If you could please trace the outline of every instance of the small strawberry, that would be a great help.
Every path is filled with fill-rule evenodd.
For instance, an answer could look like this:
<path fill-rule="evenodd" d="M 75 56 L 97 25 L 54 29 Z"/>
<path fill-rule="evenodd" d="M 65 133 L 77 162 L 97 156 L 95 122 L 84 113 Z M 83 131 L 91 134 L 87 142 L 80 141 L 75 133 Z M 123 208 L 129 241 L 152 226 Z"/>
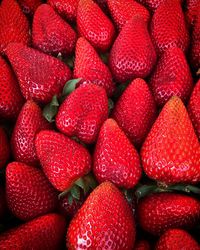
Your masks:
<path fill-rule="evenodd" d="M 145 240 L 141 240 L 137 242 L 136 243 L 134 247 L 134 250 L 150 250 L 151 248 L 149 242 Z"/>
<path fill-rule="evenodd" d="M 114 108 L 112 116 L 118 124 L 130 139 L 136 146 L 140 147 L 147 135 L 156 117 L 156 108 L 154 99 L 150 90 L 148 86 L 144 80 L 139 78 L 132 81 L 132 83 L 128 86 L 119 99 L 116 104 Z"/>
<path fill-rule="evenodd" d="M 147 25 L 144 20 L 140 17 L 137 17 L 130 19 L 128 23 L 124 25 L 124 27 L 115 41 L 110 53 L 109 64 L 112 73 L 115 79 L 119 82 L 126 82 L 127 80 L 131 80 L 138 77 L 144 78 L 149 75 L 153 67 L 156 62 L 156 54 L 147 29 Z"/>
<path fill-rule="evenodd" d="M 60 93 L 65 84 L 71 77 L 71 73 L 69 68 L 62 62 L 59 59 L 52 57 L 32 48 L 30 48 L 19 43 L 13 43 L 8 46 L 7 45 L 6 54 L 16 74 L 23 94 L 26 99 L 32 99 L 37 102 L 42 103 L 46 103 L 50 102 L 53 96 Z"/>
<path fill-rule="evenodd" d="M 159 5 L 163 2 L 165 1 L 163 0 L 136 0 L 143 5 L 152 12 L 155 12 Z"/>
<path fill-rule="evenodd" d="M 10 155 L 10 147 L 8 139 L 6 134 L 3 128 L 1 126 L 0 128 L 0 169 L 4 167 L 9 159 Z"/>
<path fill-rule="evenodd" d="M 109 49 L 113 41 L 115 34 L 114 26 L 107 16 L 105 15 L 101 9 L 96 3 L 91 0 L 80 0 L 78 5 L 77 16 L 77 27 L 79 32 L 81 36 L 85 37 L 95 48 L 101 51 L 105 51 Z"/>
<path fill-rule="evenodd" d="M 26 14 L 28 14 L 33 15 L 36 10 L 41 3 L 42 5 L 42 1 L 40 0 L 18 0 L 19 3 L 22 8 L 23 12 Z"/>
<path fill-rule="evenodd" d="M 5 216 L 7 212 L 7 207 L 6 196 L 4 188 L 0 186 L 0 221 L 5 218 Z"/>
<path fill-rule="evenodd" d="M 186 109 L 180 98 L 174 96 L 166 103 L 148 135 L 142 147 L 141 154 L 143 166 L 144 170 L 149 177 L 158 181 L 164 182 L 168 184 L 179 183 L 195 183 L 200 181 L 200 145 L 196 136 L 190 119 Z"/>
<path fill-rule="evenodd" d="M 76 215 L 72 220 L 69 226 L 67 234 L 67 246 L 69 250 L 76 249 L 111 249 L 120 250 L 125 249 L 129 250 L 133 249 L 135 238 L 135 225 L 133 216 L 128 204 L 122 194 L 113 184 L 108 182 L 104 182 L 93 191 L 87 199 Z"/>
<path fill-rule="evenodd" d="M 200 1 L 198 0 L 187 0 L 185 1 L 185 5 L 186 13 L 185 11 L 186 17 L 186 19 L 189 25 L 189 26 L 193 26 L 197 17 L 198 17 L 198 10 L 200 7 Z"/>
<path fill-rule="evenodd" d="M 35 13 L 33 21 L 32 34 L 33 43 L 34 47 L 46 53 L 57 55 L 59 52 L 63 54 L 69 54 L 73 52 L 75 46 L 76 40 L 76 34 L 69 24 L 64 21 L 54 10 L 50 5 L 46 4 L 41 4 L 38 8 Z"/>

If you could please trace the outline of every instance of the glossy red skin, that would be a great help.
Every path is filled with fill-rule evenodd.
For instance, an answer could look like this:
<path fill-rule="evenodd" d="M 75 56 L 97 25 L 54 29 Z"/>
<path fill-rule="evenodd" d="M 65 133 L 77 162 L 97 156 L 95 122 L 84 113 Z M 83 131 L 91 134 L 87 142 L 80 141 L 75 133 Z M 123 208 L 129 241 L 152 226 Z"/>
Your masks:
<path fill-rule="evenodd" d="M 141 171 L 139 155 L 134 147 L 124 133 L 113 119 L 107 119 L 102 126 L 98 137 L 94 153 L 93 168 L 94 173 L 97 179 L 100 183 L 106 181 L 110 181 L 120 187 L 131 188 L 135 186 L 138 182 L 141 176 Z"/>
<path fill-rule="evenodd" d="M 41 3 L 42 5 L 42 1 L 40 0 L 18 0 L 19 4 L 20 4 L 22 9 L 25 14 L 28 14 L 33 15 L 36 10 Z"/>
<path fill-rule="evenodd" d="M 77 16 L 77 28 L 79 32 L 80 36 L 82 36 L 86 38 L 96 49 L 101 51 L 103 52 L 109 49 L 113 41 L 115 35 L 115 31 L 114 27 L 112 23 L 109 19 L 103 12 L 100 7 L 96 3 L 91 0 L 80 0 L 78 5 Z"/>
<path fill-rule="evenodd" d="M 143 5 L 152 12 L 155 12 L 159 5 L 163 3 L 162 2 L 165 0 L 136 0 Z"/>
<path fill-rule="evenodd" d="M 187 250 L 199 250 L 200 248 L 199 244 L 197 243 L 189 233 L 183 230 L 179 229 L 171 229 L 167 231 L 160 237 L 155 249 L 158 250 L 178 250 L 182 249 Z"/>
<path fill-rule="evenodd" d="M 197 135 L 200 141 L 200 79 L 196 84 L 194 88 L 191 96 L 190 99 L 188 107 L 188 112 L 194 127 Z"/>
<path fill-rule="evenodd" d="M 62 90 L 65 84 L 71 77 L 71 72 L 67 65 L 62 62 L 58 59 L 51 56 L 43 53 L 35 49 L 31 48 L 19 43 L 12 43 L 7 46 L 6 50 L 6 54 L 16 74 L 23 94 L 26 99 L 31 99 L 35 101 L 40 103 L 45 104 L 50 102 L 53 96 L 59 94 Z"/>
<path fill-rule="evenodd" d="M 149 83 L 152 89 L 156 102 L 159 106 L 163 106 L 171 97 L 175 95 L 179 97 L 185 102 L 187 101 L 191 93 L 193 86 L 193 81 L 189 66 L 187 62 L 186 58 L 183 52 L 180 48 L 175 47 L 165 50 L 160 58 L 149 80 Z"/>
<path fill-rule="evenodd" d="M 142 147 L 141 152 L 142 162 L 143 168 L 148 177 L 167 184 L 184 183 L 195 183 L 200 181 L 200 146 L 189 116 L 185 107 L 179 97 L 172 97 L 165 105 L 150 131 Z"/>
<path fill-rule="evenodd" d="M 0 249 L 4 250 L 13 249 L 17 250 L 26 249 L 46 249 L 51 250 L 60 249 L 62 243 L 66 228 L 66 224 L 65 219 L 61 216 L 57 214 L 49 214 L 37 218 L 32 220 L 6 232 L 0 235 Z"/>
<path fill-rule="evenodd" d="M 154 235 L 159 235 L 168 229 L 175 228 L 192 228 L 196 224 L 197 224 L 200 217 L 200 202 L 197 200 L 189 196 L 181 194 L 169 193 L 158 193 L 146 197 L 141 200 L 138 205 L 138 218 L 140 226 L 145 230 L 150 233 Z"/>
<path fill-rule="evenodd" d="M 50 5 L 46 4 L 40 5 L 35 13 L 33 21 L 32 34 L 33 46 L 38 49 L 46 53 L 56 55 L 60 52 L 62 54 L 67 55 L 72 53 L 75 47 L 76 41 L 76 34 L 69 24 L 62 19 L 54 10 Z"/>
<path fill-rule="evenodd" d="M 135 225 L 133 216 L 129 206 L 121 192 L 112 184 L 108 182 L 104 182 L 93 191 L 87 199 L 76 215 L 72 220 L 69 226 L 66 239 L 67 243 L 66 244 L 69 250 L 74 249 L 113 249 L 118 250 L 125 249 L 133 249 L 134 244 L 135 240 Z"/>
<path fill-rule="evenodd" d="M 13 162 L 7 165 L 6 172 L 6 195 L 9 209 L 16 217 L 24 221 L 28 221 L 32 219 L 41 215 L 46 214 L 55 210 L 57 203 L 57 193 L 54 188 L 53 188 L 44 174 L 41 170 L 27 165 L 23 163 L 17 162 Z"/>
<path fill-rule="evenodd" d="M 185 5 L 186 13 L 185 11 L 186 19 L 190 27 L 193 26 L 196 20 L 197 17 L 198 19 L 198 11 L 200 7 L 200 3 L 199 0 L 187 0 L 185 1 Z"/>
<path fill-rule="evenodd" d="M 3 187 L 0 187 L 0 221 L 5 218 L 3 217 L 5 216 L 7 211 L 7 207 L 6 196 L 5 191 Z"/>
<path fill-rule="evenodd" d="M 70 137 L 75 136 L 83 142 L 87 144 L 90 144 L 95 142 L 99 133 L 101 127 L 103 123 L 108 117 L 108 99 L 105 91 L 103 88 L 93 84 L 85 84 L 87 85 L 82 85 L 73 91 L 65 100 L 61 105 L 58 111 L 56 118 L 56 125 L 59 130 L 63 133 Z"/>
<path fill-rule="evenodd" d="M 116 121 L 121 128 L 126 134 L 135 146 L 140 147 L 144 141 L 152 125 L 156 118 L 156 107 L 154 99 L 152 94 L 146 82 L 142 79 L 138 78 L 138 79 L 133 80 L 123 93 L 116 103 L 113 111 L 112 116 Z"/>
<path fill-rule="evenodd" d="M 122 28 L 129 20 L 135 16 L 140 15 L 144 20 L 144 21 L 148 23 L 150 18 L 150 15 L 147 9 L 142 5 L 135 1 L 131 0 L 108 0 L 107 2 L 109 10 L 114 21 L 118 29 L 121 30 Z"/>
<path fill-rule="evenodd" d="M 0 53 L 3 53 L 7 45 L 12 42 L 20 42 L 24 44 L 29 44 L 30 40 L 29 30 L 29 26 L 28 21 L 26 17 L 23 13 L 18 4 L 17 1 L 13 0 L 3 0 L 1 4 L 0 13 L 0 27 L 1 25 L 0 34 Z"/>
<path fill-rule="evenodd" d="M 150 250 L 151 248 L 149 242 L 145 240 L 141 240 L 137 242 L 136 243 L 134 247 L 134 250 Z"/>
<path fill-rule="evenodd" d="M 75 60 L 74 67 L 73 78 L 82 78 L 81 83 L 93 83 L 97 85 L 102 86 L 106 91 L 109 96 L 113 93 L 115 88 L 115 84 L 113 82 L 111 73 L 109 69 L 103 62 L 101 59 L 98 54 L 92 46 L 85 38 L 81 37 L 82 38 L 79 38 L 76 44 Z"/>
<path fill-rule="evenodd" d="M 36 147 L 37 154 L 44 171 L 49 180 L 56 189 L 60 191 L 63 191 L 71 187 L 76 180 L 85 175 L 91 170 L 91 158 L 89 153 L 86 148 L 64 135 L 60 133 L 48 130 L 43 130 L 37 134 L 35 143 Z"/>
<path fill-rule="evenodd" d="M 182 49 L 185 53 L 187 51 L 189 44 L 189 36 L 183 12 L 182 10 L 180 1 L 174 0 L 167 0 L 160 4 L 159 6 L 156 10 L 152 18 L 151 27 L 151 34 L 152 40 L 156 48 L 157 52 L 159 55 L 163 53 L 166 49 L 173 47 L 178 47 Z"/>
<path fill-rule="evenodd" d="M 0 129 L 0 169 L 4 167 L 9 159 L 10 155 L 10 147 L 8 139 L 4 129 L 1 126 Z"/>
<path fill-rule="evenodd" d="M 143 19 L 139 16 L 129 20 L 127 24 L 125 24 L 122 30 L 115 41 L 111 50 L 109 58 L 109 66 L 112 74 L 116 81 L 121 82 L 125 82 L 128 80 L 132 80 L 139 77 L 143 78 L 147 77 L 150 73 L 153 67 L 156 62 L 156 53 L 152 43 L 147 29 L 147 25 Z"/>
<path fill-rule="evenodd" d="M 28 164 L 28 165 L 37 166 L 39 165 L 39 161 L 36 153 L 35 144 L 35 137 L 38 132 L 45 129 L 49 129 L 52 127 L 51 126 L 43 116 L 41 108 L 34 102 L 30 100 L 26 102 L 22 108 L 15 124 L 14 130 L 13 130 L 11 142 L 12 152 L 15 160 L 21 162 Z"/>

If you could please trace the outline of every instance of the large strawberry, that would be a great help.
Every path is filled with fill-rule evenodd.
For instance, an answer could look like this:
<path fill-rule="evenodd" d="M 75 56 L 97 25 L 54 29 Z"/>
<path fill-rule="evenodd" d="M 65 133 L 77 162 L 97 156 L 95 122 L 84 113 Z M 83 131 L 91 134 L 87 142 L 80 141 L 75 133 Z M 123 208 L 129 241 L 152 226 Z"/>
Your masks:
<path fill-rule="evenodd" d="M 66 228 L 66 224 L 65 219 L 61 216 L 57 214 L 49 214 L 39 217 L 6 232 L 0 235 L 0 249 L 5 250 L 14 249 L 18 250 L 27 249 L 39 250 L 40 249 L 46 249 L 50 250 L 61 249 L 62 243 Z M 34 205 L 33 208 L 34 210 Z"/>
<path fill-rule="evenodd" d="M 38 157 L 45 173 L 48 178 L 55 188 L 61 191 L 68 189 L 73 185 L 76 180 L 85 175 L 90 171 L 91 167 L 91 158 L 89 152 L 84 147 L 73 140 L 62 134 L 57 132 L 47 130 L 43 130 L 38 133 L 36 137 L 36 149 Z"/>
<path fill-rule="evenodd" d="M 197 200 L 189 196 L 181 194 L 169 193 L 158 193 L 146 197 L 142 199 L 139 203 L 137 211 L 138 211 L 138 217 L 140 226 L 145 230 L 152 234 L 156 235 L 160 234 L 168 229 L 173 228 L 192 228 L 196 224 L 197 224 L 200 218 L 200 202 Z"/>
<path fill-rule="evenodd" d="M 41 3 L 42 5 L 42 0 L 18 0 L 18 1 L 21 6 L 24 13 L 28 14 L 33 15 L 36 10 Z"/>
<path fill-rule="evenodd" d="M 165 0 L 136 0 L 143 5 L 148 9 L 153 12 L 158 8 L 158 6 Z"/>
<path fill-rule="evenodd" d="M 17 120 L 13 131 L 11 143 L 13 155 L 15 160 L 18 161 L 31 165 L 35 166 L 39 165 L 39 161 L 36 154 L 35 143 L 35 137 L 37 133 L 41 130 L 48 129 L 50 129 L 50 125 L 45 119 L 42 114 L 42 110 L 40 108 L 37 104 L 30 100 L 25 103 L 25 104 L 22 108 Z"/>
<path fill-rule="evenodd" d="M 76 34 L 69 24 L 64 21 L 54 10 L 50 5 L 46 4 L 41 4 L 38 8 L 34 15 L 32 31 L 32 38 L 34 47 L 46 53 L 55 54 L 55 55 L 59 53 L 66 54 L 70 54 L 74 49 L 76 41 Z"/>
<path fill-rule="evenodd" d="M 96 3 L 91 0 L 80 0 L 78 5 L 77 16 L 77 27 L 79 32 L 81 36 L 85 37 L 95 48 L 101 51 L 106 51 L 111 45 L 113 41 L 115 33 L 114 27 L 112 23 L 109 19 L 103 12 L 100 7 Z"/>
<path fill-rule="evenodd" d="M 112 73 L 115 79 L 120 82 L 126 82 L 127 80 L 131 80 L 138 77 L 144 78 L 149 75 L 153 67 L 156 62 L 156 53 L 152 43 L 148 32 L 147 25 L 143 19 L 139 16 L 133 18 L 129 20 L 127 24 L 125 24 L 122 30 L 119 35 L 115 41 L 110 53 L 109 64 Z"/>
<path fill-rule="evenodd" d="M 180 48 L 174 47 L 175 48 L 170 48 L 165 51 L 160 58 L 150 78 L 149 82 L 158 105 L 163 105 L 174 95 L 178 96 L 185 102 L 187 101 L 190 94 L 192 90 L 193 85 L 193 81 L 189 66 L 183 52 Z"/>
<path fill-rule="evenodd" d="M 67 234 L 67 246 L 69 250 L 76 249 L 102 249 L 129 250 L 133 249 L 135 238 L 135 225 L 133 216 L 129 206 L 122 194 L 114 185 L 108 182 L 104 182 L 93 191 L 87 199 L 76 215 L 72 220 L 69 226 Z"/>
<path fill-rule="evenodd" d="M 107 180 L 111 181 L 120 187 L 130 188 L 135 186 L 138 182 L 141 176 L 141 171 L 139 155 L 138 154 L 134 147 L 124 133 L 113 119 L 107 119 L 101 128 L 98 138 L 94 154 L 93 170 L 99 182 L 102 182 Z"/>
<path fill-rule="evenodd" d="M 0 128 L 0 169 L 5 166 L 8 160 L 9 160 L 10 152 L 10 147 L 8 139 L 4 129 L 1 126 Z"/>
<path fill-rule="evenodd" d="M 76 46 L 75 60 L 74 67 L 74 78 L 82 78 L 81 82 L 92 83 L 104 87 L 108 95 L 110 95 L 113 93 L 115 86 L 112 80 L 112 76 L 108 68 L 103 62 L 95 50 L 85 38 L 82 37 L 78 39 Z"/>
<path fill-rule="evenodd" d="M 156 117 L 156 107 L 154 99 L 150 90 L 148 86 L 144 80 L 138 78 L 133 81 L 126 89 L 117 102 L 114 109 L 112 116 L 116 120 L 118 124 L 130 139 L 133 143 L 133 144 L 137 146 L 141 146 L 149 131 Z"/>
<path fill-rule="evenodd" d="M 26 44 L 28 44 L 30 39 L 29 30 L 29 26 L 28 21 L 19 6 L 16 0 L 3 0 L 0 7 L 0 53 L 3 52 L 7 45 L 11 42 L 20 42 Z"/>
<path fill-rule="evenodd" d="M 26 46 L 20 43 L 13 43 L 8 45 L 6 50 L 6 54 L 16 74 L 23 94 L 26 99 L 32 99 L 37 102 L 44 103 L 50 102 L 53 96 L 60 93 L 62 89 L 66 82 L 70 79 L 71 75 L 70 68 L 58 59 L 45 54 L 34 49 Z"/>

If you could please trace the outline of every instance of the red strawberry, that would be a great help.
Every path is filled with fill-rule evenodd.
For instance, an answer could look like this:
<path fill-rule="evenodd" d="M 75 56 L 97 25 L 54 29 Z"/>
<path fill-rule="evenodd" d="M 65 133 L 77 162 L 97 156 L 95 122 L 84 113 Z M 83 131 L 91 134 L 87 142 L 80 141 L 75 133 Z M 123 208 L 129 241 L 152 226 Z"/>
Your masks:
<path fill-rule="evenodd" d="M 114 109 L 112 116 L 116 120 L 118 124 L 130 139 L 133 143 L 133 144 L 137 146 L 141 146 L 149 131 L 156 117 L 156 108 L 154 99 L 150 91 L 148 86 L 144 80 L 138 78 L 133 81 L 126 89 L 117 102 Z"/>
<path fill-rule="evenodd" d="M 170 229 L 164 233 L 160 238 L 157 244 L 155 249 L 158 250 L 178 250 L 182 249 L 187 250 L 199 250 L 200 248 L 199 244 L 195 241 L 189 233 L 183 230 L 179 229 Z"/>
<path fill-rule="evenodd" d="M 141 240 L 137 242 L 136 243 L 134 247 L 134 250 L 150 250 L 151 248 L 150 247 L 150 243 L 149 245 L 148 241 L 144 240 Z"/>
<path fill-rule="evenodd" d="M 155 12 L 155 11 L 158 7 L 164 0 L 136 0 L 143 5 L 150 10 L 150 11 Z"/>
<path fill-rule="evenodd" d="M 6 196 L 4 188 L 0 187 L 0 221 L 5 218 L 6 213 L 7 211 L 7 207 Z"/>
<path fill-rule="evenodd" d="M 74 70 L 74 78 L 80 78 L 83 80 L 80 82 L 92 83 L 104 87 L 108 95 L 112 95 L 112 94 L 114 90 L 115 86 L 112 80 L 112 76 L 107 66 L 103 63 L 101 59 L 95 50 L 86 39 L 81 37 L 82 38 L 79 38 L 77 42 L 76 47 Z"/>
<path fill-rule="evenodd" d="M 32 33 L 33 45 L 38 49 L 46 53 L 55 54 L 55 55 L 59 53 L 65 54 L 69 54 L 73 52 L 75 46 L 76 40 L 76 34 L 69 24 L 64 21 L 54 10 L 50 5 L 46 4 L 41 4 L 38 8 L 34 15 Z"/>
<path fill-rule="evenodd" d="M 200 141 L 200 80 L 199 80 L 194 88 L 191 96 L 190 99 L 188 107 L 188 112 L 193 123 L 193 125 L 196 131 L 197 135 Z"/>
<path fill-rule="evenodd" d="M 40 0 L 18 0 L 18 1 L 21 6 L 24 13 L 33 15 L 36 10 L 41 3 L 42 5 L 42 1 Z"/>
<path fill-rule="evenodd" d="M 139 155 L 122 130 L 118 126 L 116 122 L 112 119 L 107 119 L 101 128 L 98 138 L 96 146 L 94 155 L 93 170 L 99 182 L 102 182 L 107 180 L 111 181 L 120 187 L 131 188 L 135 186 L 138 182 L 141 176 L 141 172 Z"/>
<path fill-rule="evenodd" d="M 196 136 L 191 122 L 186 109 L 183 104 L 180 98 L 174 96 L 165 105 L 147 137 L 142 147 L 141 154 L 143 166 L 144 170 L 149 177 L 158 181 L 164 182 L 168 184 L 173 183 L 195 183 L 200 181 L 200 145 Z"/>
<path fill-rule="evenodd" d="M 12 42 L 20 42 L 26 44 L 28 44 L 30 39 L 29 30 L 29 26 L 28 21 L 20 8 L 18 4 L 15 0 L 3 0 L 0 7 L 0 52 L 4 52 L 5 49 L 8 44 Z"/>
<path fill-rule="evenodd" d="M 167 48 L 176 47 L 177 47 L 181 48 L 184 52 L 187 50 L 189 43 L 189 37 L 185 21 L 183 12 L 181 6 L 181 1 L 173 0 L 167 0 L 160 4 L 159 6 L 155 12 L 152 18 L 151 27 L 151 33 L 152 39 L 156 47 L 158 53 L 160 54 L 164 52 Z"/>
<path fill-rule="evenodd" d="M 62 62 L 60 60 L 45 54 L 36 50 L 23 45 L 19 43 L 13 43 L 8 46 L 6 50 L 6 54 L 10 62 L 13 67 L 16 74 L 23 94 L 26 99 L 32 99 L 37 102 L 44 103 L 50 102 L 53 96 L 60 93 L 65 84 L 71 77 L 71 73 L 68 67 Z"/>
<path fill-rule="evenodd" d="M 31 165 L 35 166 L 39 165 L 39 161 L 36 154 L 35 143 L 35 137 L 36 135 L 40 130 L 49 129 L 51 128 L 50 124 L 46 121 L 42 114 L 42 110 L 40 108 L 37 104 L 30 100 L 26 102 L 21 111 L 16 122 L 12 136 L 12 140 L 11 143 L 13 155 L 15 160 L 18 161 Z"/>
<path fill-rule="evenodd" d="M 143 6 L 137 2 L 132 0 L 108 0 L 108 6 L 112 17 L 118 29 L 121 30 L 124 25 L 125 24 L 132 18 L 135 16 L 139 15 L 143 18 L 145 22 L 148 22 L 150 18 L 150 15 L 147 9 Z"/>
<path fill-rule="evenodd" d="M 192 90 L 193 86 L 193 81 L 189 66 L 183 52 L 180 48 L 174 47 L 175 48 L 170 48 L 165 51 L 160 58 L 150 78 L 149 82 L 156 100 L 157 104 L 161 106 L 165 104 L 171 97 L 175 95 L 180 97 L 184 102 L 186 102 Z"/>
<path fill-rule="evenodd" d="M 187 21 L 190 26 L 192 25 L 193 26 L 195 22 L 196 18 L 198 18 L 198 10 L 200 7 L 200 1 L 198 0 L 186 0 L 185 3 L 186 13 L 186 17 Z"/>
<path fill-rule="evenodd" d="M 80 35 L 85 37 L 95 48 L 100 50 L 102 51 L 106 51 L 111 45 L 113 41 L 115 33 L 114 27 L 110 20 L 108 18 L 97 4 L 91 0 L 80 0 L 78 5 L 77 16 L 77 27 L 80 34 Z"/>
<path fill-rule="evenodd" d="M 200 218 L 200 202 L 192 197 L 181 194 L 169 193 L 158 193 L 146 197 L 139 202 L 138 209 L 138 217 L 140 226 L 145 230 L 152 234 L 157 235 L 171 228 L 191 228 L 197 223 Z"/>
<path fill-rule="evenodd" d="M 10 156 L 10 147 L 8 139 L 6 134 L 3 128 L 1 126 L 0 128 L 0 169 L 4 167 L 6 164 Z"/>
<path fill-rule="evenodd" d="M 45 173 L 48 178 L 54 187 L 60 191 L 63 191 L 71 187 L 76 180 L 85 175 L 90 171 L 91 167 L 91 158 L 88 152 L 84 147 L 73 140 L 60 133 L 52 131 L 47 130 L 43 130 L 37 134 L 36 141 L 36 149 L 38 157 Z"/>
<path fill-rule="evenodd" d="M 122 30 L 119 35 L 115 41 L 110 53 L 109 63 L 111 71 L 115 79 L 120 82 L 126 82 L 127 80 L 131 80 L 138 77 L 144 78 L 149 75 L 153 67 L 156 62 L 156 54 L 152 43 L 147 29 L 147 25 L 144 20 L 140 17 L 136 17 L 129 20 L 128 24 L 125 24 Z"/>
<path fill-rule="evenodd" d="M 31 221 L 21 225 L 16 228 L 6 232 L 0 235 L 0 249 L 5 250 L 13 249 L 17 250 L 28 249 L 35 249 L 33 250 L 46 249 L 51 250 L 60 249 L 63 239 L 65 233 L 66 225 L 64 218 L 57 214 L 50 214 L 43 216 L 39 217 Z"/>
<path fill-rule="evenodd" d="M 125 199 L 120 191 L 112 184 L 108 182 L 104 182 L 93 191 L 87 199 L 76 215 L 72 220 L 69 226 L 67 234 L 67 246 L 69 250 L 76 249 L 111 249 L 120 250 L 124 249 L 129 250 L 133 249 L 135 238 L 135 230 L 134 219 L 131 211 Z"/>

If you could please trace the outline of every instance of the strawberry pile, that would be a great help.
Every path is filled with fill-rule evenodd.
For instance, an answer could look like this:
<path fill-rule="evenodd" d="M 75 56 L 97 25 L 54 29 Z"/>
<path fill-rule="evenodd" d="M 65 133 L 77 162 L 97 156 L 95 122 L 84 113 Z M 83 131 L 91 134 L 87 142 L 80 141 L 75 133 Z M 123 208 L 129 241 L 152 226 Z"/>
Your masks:
<path fill-rule="evenodd" d="M 199 232 L 200 228 L 200 40 L 200 0 L 6 0 L 0 2 L 0 250 L 58 250 L 62 249 L 79 250 L 200 250 Z"/>

